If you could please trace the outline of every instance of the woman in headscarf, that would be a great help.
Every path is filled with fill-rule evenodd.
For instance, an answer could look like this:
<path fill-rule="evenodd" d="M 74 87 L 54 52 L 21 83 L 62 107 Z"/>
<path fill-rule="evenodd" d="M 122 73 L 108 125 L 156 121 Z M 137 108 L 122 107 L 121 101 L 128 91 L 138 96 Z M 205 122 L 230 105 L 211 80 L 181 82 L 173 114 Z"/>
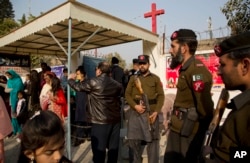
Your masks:
<path fill-rule="evenodd" d="M 13 70 L 11 69 L 7 71 L 6 70 L 5 74 L 8 78 L 7 85 L 7 89 L 9 89 L 10 93 L 10 99 L 11 115 L 11 119 L 13 130 L 13 135 L 19 134 L 21 132 L 21 128 L 17 121 L 16 116 L 16 111 L 18 99 L 18 95 L 17 95 L 19 91 L 23 91 L 24 87 L 21 77 Z"/>
<path fill-rule="evenodd" d="M 46 83 L 43 86 L 39 97 L 41 109 L 43 110 L 47 110 L 48 108 L 49 102 L 49 98 L 48 93 L 51 89 L 51 79 L 56 76 L 53 72 L 49 71 L 46 71 L 44 74 L 44 79 Z"/>

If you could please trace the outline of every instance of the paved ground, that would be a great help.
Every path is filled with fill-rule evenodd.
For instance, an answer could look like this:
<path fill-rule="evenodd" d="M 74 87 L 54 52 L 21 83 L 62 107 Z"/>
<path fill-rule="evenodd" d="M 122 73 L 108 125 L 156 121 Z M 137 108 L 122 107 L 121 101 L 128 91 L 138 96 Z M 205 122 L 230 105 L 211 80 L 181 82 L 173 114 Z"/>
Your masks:
<path fill-rule="evenodd" d="M 71 148 L 73 161 L 75 163 L 92 163 L 92 153 L 91 148 L 90 141 L 86 141 L 80 145 L 76 147 L 73 147 Z M 18 159 L 20 147 L 20 143 L 18 143 L 15 139 L 11 138 L 4 140 L 5 148 L 5 157 L 6 163 L 16 163 Z M 160 142 L 160 158 L 159 162 L 162 163 L 166 144 L 166 136 L 162 136 Z M 119 163 L 128 163 L 127 157 L 126 153 L 127 149 L 125 146 L 121 151 L 120 153 L 123 157 L 123 159 L 121 159 L 120 158 Z M 147 156 L 144 150 L 143 159 L 143 163 L 147 163 Z"/>

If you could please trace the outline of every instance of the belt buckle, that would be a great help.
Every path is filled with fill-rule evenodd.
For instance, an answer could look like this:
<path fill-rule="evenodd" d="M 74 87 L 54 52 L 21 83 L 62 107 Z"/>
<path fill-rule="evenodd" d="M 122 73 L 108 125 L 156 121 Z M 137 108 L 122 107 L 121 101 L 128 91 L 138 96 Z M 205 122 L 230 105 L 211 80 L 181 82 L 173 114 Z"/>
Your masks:
<path fill-rule="evenodd" d="M 183 114 L 180 110 L 175 110 L 175 114 L 178 119 L 181 120 L 182 120 Z"/>

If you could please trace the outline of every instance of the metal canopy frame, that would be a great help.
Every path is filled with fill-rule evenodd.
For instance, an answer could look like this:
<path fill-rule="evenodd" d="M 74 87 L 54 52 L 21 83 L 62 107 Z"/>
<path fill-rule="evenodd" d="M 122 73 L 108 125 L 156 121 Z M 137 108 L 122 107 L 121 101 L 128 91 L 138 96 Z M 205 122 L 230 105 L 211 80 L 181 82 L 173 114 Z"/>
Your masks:
<path fill-rule="evenodd" d="M 7 35 L 0 37 L 0 53 L 8 54 L 39 55 L 49 55 L 68 58 L 68 72 L 70 72 L 71 62 L 71 58 L 76 52 L 81 51 L 105 47 L 142 40 L 151 43 L 157 44 L 158 40 L 158 36 L 150 31 L 132 24 L 113 16 L 85 5 L 74 0 L 68 0 L 68 1 L 60 5 L 41 15 L 23 26 L 12 31 Z M 70 123 L 70 106 L 68 102 L 68 111 L 67 136 L 67 151 L 69 159 L 71 159 L 71 149 L 70 142 L 71 138 Z M 68 93 L 68 101 L 70 98 L 69 90 Z"/>
<path fill-rule="evenodd" d="M 72 23 L 72 33 L 71 37 L 72 43 L 71 48 L 72 52 L 88 50 L 137 41 L 143 40 L 157 44 L 158 36 L 150 31 L 132 24 L 108 14 L 85 5 L 75 1 L 70 0 L 45 13 L 21 27 L 4 36 L 0 37 L 0 52 L 8 54 L 21 54 L 52 55 L 66 57 L 63 49 L 67 49 L 68 45 L 68 20 L 71 19 Z"/>

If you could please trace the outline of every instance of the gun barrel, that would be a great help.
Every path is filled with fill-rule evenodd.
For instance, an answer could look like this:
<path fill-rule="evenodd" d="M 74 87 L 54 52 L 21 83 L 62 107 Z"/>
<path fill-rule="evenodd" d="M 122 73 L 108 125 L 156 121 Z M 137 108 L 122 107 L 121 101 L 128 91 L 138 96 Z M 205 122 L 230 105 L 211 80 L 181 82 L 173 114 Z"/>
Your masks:
<path fill-rule="evenodd" d="M 227 102 L 229 98 L 229 94 L 227 90 L 224 88 L 223 88 L 220 95 L 216 108 L 214 114 L 213 118 L 210 124 L 207 132 L 206 133 L 204 141 L 204 146 L 209 146 L 211 142 L 212 137 L 215 130 L 219 124 L 221 120 L 223 114 L 226 107 Z"/>
<path fill-rule="evenodd" d="M 150 108 L 147 96 L 146 94 L 142 94 L 142 98 L 144 105 L 146 108 L 146 110 L 148 118 L 148 122 L 149 130 L 151 130 L 151 122 L 149 117 L 150 113 Z"/>

